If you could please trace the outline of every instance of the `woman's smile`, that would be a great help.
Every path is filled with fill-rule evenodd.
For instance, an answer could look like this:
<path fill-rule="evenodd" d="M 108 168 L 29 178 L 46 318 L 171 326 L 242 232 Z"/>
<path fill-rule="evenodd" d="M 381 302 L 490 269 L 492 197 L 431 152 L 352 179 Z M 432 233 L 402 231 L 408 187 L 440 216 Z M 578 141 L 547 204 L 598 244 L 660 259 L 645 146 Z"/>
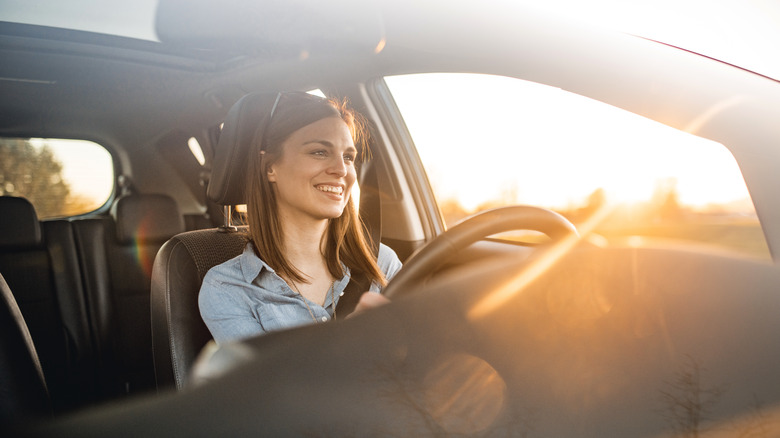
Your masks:
<path fill-rule="evenodd" d="M 344 190 L 343 186 L 339 185 L 323 185 L 325 184 L 321 185 L 316 186 L 316 187 L 319 191 L 331 194 L 339 195 L 339 198 L 341 198 L 340 194 L 341 195 L 343 194 Z"/>

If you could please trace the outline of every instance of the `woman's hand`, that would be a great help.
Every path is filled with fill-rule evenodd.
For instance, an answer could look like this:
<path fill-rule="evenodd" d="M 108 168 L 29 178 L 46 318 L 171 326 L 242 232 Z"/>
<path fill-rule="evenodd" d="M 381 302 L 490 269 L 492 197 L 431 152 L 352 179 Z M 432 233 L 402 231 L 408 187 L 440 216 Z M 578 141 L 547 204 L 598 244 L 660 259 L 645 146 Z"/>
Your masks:
<path fill-rule="evenodd" d="M 361 296 L 355 308 L 354 312 L 347 316 L 347 318 L 355 314 L 371 309 L 379 307 L 386 304 L 390 302 L 390 300 L 382 295 L 378 293 L 372 292 L 364 292 Z"/>

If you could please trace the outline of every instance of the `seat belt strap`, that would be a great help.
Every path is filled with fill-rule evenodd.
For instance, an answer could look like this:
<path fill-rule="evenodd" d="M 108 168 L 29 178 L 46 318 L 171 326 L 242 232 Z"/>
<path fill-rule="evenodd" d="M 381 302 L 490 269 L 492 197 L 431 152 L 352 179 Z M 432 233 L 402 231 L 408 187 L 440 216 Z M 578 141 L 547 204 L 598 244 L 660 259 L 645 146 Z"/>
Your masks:
<path fill-rule="evenodd" d="M 369 162 L 365 164 L 365 171 L 361 186 L 360 215 L 366 225 L 366 231 L 370 239 L 374 256 L 378 257 L 382 226 L 381 219 L 381 204 L 376 162 Z M 362 294 L 370 289 L 370 285 L 367 276 L 362 272 L 354 271 L 350 281 L 344 291 L 344 295 L 340 297 L 336 307 L 336 313 L 340 319 L 353 312 Z"/>
<path fill-rule="evenodd" d="M 342 295 L 339 299 L 336 308 L 336 314 L 339 319 L 346 317 L 354 311 L 362 293 L 363 293 L 369 290 L 368 278 L 363 272 L 354 272 Z"/>

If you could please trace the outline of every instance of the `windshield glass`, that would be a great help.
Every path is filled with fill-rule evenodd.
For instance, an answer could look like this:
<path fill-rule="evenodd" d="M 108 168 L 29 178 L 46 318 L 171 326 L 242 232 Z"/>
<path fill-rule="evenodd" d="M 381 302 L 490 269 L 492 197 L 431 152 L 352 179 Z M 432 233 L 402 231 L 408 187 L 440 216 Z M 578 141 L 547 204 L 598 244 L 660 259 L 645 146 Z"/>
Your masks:
<path fill-rule="evenodd" d="M 474 213 L 511 205 L 534 205 L 554 210 L 571 220 L 579 230 L 591 230 L 604 243 L 626 242 L 635 245 L 657 242 L 708 246 L 769 259 L 770 255 L 752 202 L 737 162 L 724 145 L 675 129 L 603 103 L 553 87 L 507 77 L 489 75 L 436 73 L 385 77 L 412 136 L 447 226 L 452 226 Z M 528 232 L 515 232 L 501 237 L 521 241 L 535 240 Z M 476 108 L 480 111 L 462 111 L 462 107 Z"/>

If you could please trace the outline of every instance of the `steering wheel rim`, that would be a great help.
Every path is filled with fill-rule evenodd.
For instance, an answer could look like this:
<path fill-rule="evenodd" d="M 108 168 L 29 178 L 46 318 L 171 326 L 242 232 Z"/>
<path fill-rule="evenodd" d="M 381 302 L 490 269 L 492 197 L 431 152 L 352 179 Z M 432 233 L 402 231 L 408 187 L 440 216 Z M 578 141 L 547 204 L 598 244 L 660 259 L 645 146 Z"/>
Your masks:
<path fill-rule="evenodd" d="M 555 241 L 571 235 L 577 235 L 576 227 L 567 219 L 558 213 L 540 207 L 519 205 L 498 208 L 481 212 L 469 217 L 436 237 L 407 260 L 402 268 L 384 289 L 384 295 L 391 299 L 408 294 L 421 279 L 441 266 L 453 254 L 476 242 L 494 234 L 515 230 L 530 230 L 542 232 Z"/>

